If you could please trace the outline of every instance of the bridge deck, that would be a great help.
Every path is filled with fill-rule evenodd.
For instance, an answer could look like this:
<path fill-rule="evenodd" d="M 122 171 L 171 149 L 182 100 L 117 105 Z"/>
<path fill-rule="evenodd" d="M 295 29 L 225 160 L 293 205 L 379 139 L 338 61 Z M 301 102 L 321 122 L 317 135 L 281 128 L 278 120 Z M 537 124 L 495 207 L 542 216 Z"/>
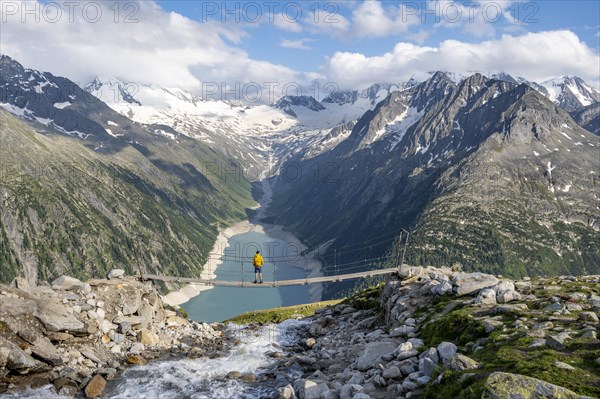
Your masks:
<path fill-rule="evenodd" d="M 167 282 L 188 283 L 212 286 L 241 287 L 266 288 L 295 285 L 302 285 L 329 282 L 333 282 L 359 278 L 364 278 L 381 275 L 391 274 L 399 272 L 397 268 L 384 269 L 346 274 L 328 276 L 314 277 L 299 279 L 275 281 L 266 281 L 262 284 L 255 284 L 251 281 L 229 281 L 213 279 L 201 279 L 147 274 L 143 274 L 142 278 L 146 280 L 154 280 Z"/>

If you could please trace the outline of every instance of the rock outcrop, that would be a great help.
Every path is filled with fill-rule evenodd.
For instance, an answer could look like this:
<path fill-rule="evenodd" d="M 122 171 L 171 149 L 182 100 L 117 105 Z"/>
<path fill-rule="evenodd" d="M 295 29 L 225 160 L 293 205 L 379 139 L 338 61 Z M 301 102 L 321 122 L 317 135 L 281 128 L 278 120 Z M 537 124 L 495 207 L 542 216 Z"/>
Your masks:
<path fill-rule="evenodd" d="M 169 309 L 165 307 L 157 291 L 151 282 L 140 282 L 137 278 L 124 276 L 119 269 L 108 273 L 109 279 L 83 282 L 71 277 L 63 276 L 55 280 L 52 285 L 30 286 L 16 282 L 8 286 L 0 286 L 0 393 L 15 390 L 52 383 L 59 394 L 72 396 L 82 391 L 87 397 L 100 397 L 108 380 L 112 379 L 129 364 L 140 365 L 159 356 L 163 352 L 182 352 L 198 356 L 221 345 L 223 335 L 220 326 L 188 321 L 179 314 L 177 309 Z"/>
<path fill-rule="evenodd" d="M 405 265 L 400 268 L 400 278 L 390 278 L 384 285 L 334 306 L 318 310 L 301 333 L 301 344 L 292 355 L 295 366 L 303 370 L 302 378 L 296 381 L 281 381 L 280 398 L 403 399 L 423 397 L 432 398 L 491 398 L 498 399 L 587 398 L 583 393 L 597 392 L 600 379 L 587 358 L 596 359 L 600 344 L 595 335 L 600 325 L 597 318 L 600 307 L 600 276 L 543 278 L 515 281 L 480 273 L 465 273 L 447 268 L 410 267 Z M 280 366 L 281 373 L 290 368 L 289 359 L 283 359 Z M 512 368 L 528 376 L 501 372 Z"/>

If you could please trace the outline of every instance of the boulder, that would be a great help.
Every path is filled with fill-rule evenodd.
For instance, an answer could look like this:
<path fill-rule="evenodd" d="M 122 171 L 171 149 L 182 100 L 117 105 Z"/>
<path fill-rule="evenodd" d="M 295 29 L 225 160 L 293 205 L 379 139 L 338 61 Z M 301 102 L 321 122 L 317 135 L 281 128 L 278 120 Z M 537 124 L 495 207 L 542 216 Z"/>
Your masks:
<path fill-rule="evenodd" d="M 57 366 L 63 364 L 63 361 L 58 351 L 47 337 L 41 336 L 32 342 L 31 351 L 34 356 L 51 365 Z"/>
<path fill-rule="evenodd" d="M 10 370 L 15 370 L 24 374 L 33 369 L 37 369 L 41 364 L 29 355 L 17 345 L 0 336 L 0 365 L 3 365 Z"/>
<path fill-rule="evenodd" d="M 110 279 L 121 278 L 125 275 L 125 270 L 121 269 L 112 269 L 107 275 L 107 279 L 112 280 Z"/>
<path fill-rule="evenodd" d="M 501 372 L 493 372 L 486 381 L 484 393 L 482 397 L 493 399 L 508 399 L 512 398 L 527 399 L 584 399 L 582 396 L 565 388 L 534 378 L 521 375 Z"/>
<path fill-rule="evenodd" d="M 86 397 L 91 398 L 97 398 L 102 396 L 106 387 L 107 382 L 103 377 L 99 375 L 95 375 L 90 381 L 87 385 L 84 392 L 85 392 Z"/>
<path fill-rule="evenodd" d="M 296 397 L 295 392 L 292 386 L 288 384 L 288 385 L 279 389 L 279 399 L 292 399 Z"/>
<path fill-rule="evenodd" d="M 394 351 L 396 348 L 396 344 L 392 342 L 372 342 L 365 345 L 362 353 L 357 360 L 357 369 L 361 371 L 365 371 L 377 366 L 381 361 L 382 356 Z"/>
<path fill-rule="evenodd" d="M 68 276 L 63 275 L 52 282 L 52 288 L 55 290 L 79 290 L 83 291 L 86 290 L 86 284 L 79 280 L 75 278 Z"/>
<path fill-rule="evenodd" d="M 141 329 L 143 330 L 140 330 L 138 338 L 140 343 L 147 347 L 150 346 L 155 346 L 159 344 L 160 342 L 158 335 L 151 331 L 146 329 Z"/>
<path fill-rule="evenodd" d="M 123 302 L 122 312 L 124 316 L 128 316 L 132 315 L 137 312 L 142 304 L 142 298 L 140 292 L 132 292 Z M 139 323 L 131 323 L 134 324 L 141 324 L 141 318 Z"/>
<path fill-rule="evenodd" d="M 420 376 L 425 376 L 432 377 L 434 373 L 437 366 L 437 365 L 432 359 L 425 357 L 419 360 L 419 368 Z"/>
<path fill-rule="evenodd" d="M 320 399 L 323 392 L 327 389 L 327 385 L 323 383 L 319 383 L 311 380 L 303 379 L 299 379 L 294 384 L 294 391 L 296 392 L 300 399 Z"/>
<path fill-rule="evenodd" d="M 402 374 L 399 368 L 395 366 L 392 366 L 385 369 L 382 374 L 383 378 L 390 379 L 392 379 L 397 378 L 402 376 Z"/>
<path fill-rule="evenodd" d="M 437 349 L 440 360 L 444 363 L 445 363 L 449 360 L 457 353 L 457 349 L 456 345 L 450 342 L 443 342 L 438 345 Z"/>
<path fill-rule="evenodd" d="M 480 368 L 480 364 L 474 360 L 464 355 L 457 353 L 449 360 L 447 364 L 447 368 L 456 371 L 461 371 Z"/>
<path fill-rule="evenodd" d="M 496 295 L 496 291 L 493 289 L 489 288 L 485 288 L 480 291 L 475 301 L 476 304 L 487 305 L 495 305 L 497 302 Z"/>
<path fill-rule="evenodd" d="M 500 303 L 508 303 L 508 302 L 521 300 L 522 296 L 517 292 L 513 290 L 514 291 L 506 291 L 501 293 L 497 295 L 497 302 Z"/>
<path fill-rule="evenodd" d="M 587 322 L 595 323 L 599 323 L 599 319 L 597 314 L 593 312 L 589 311 L 584 311 L 586 312 L 581 312 L 578 316 L 580 320 Z"/>
<path fill-rule="evenodd" d="M 481 289 L 492 287 L 498 284 L 498 279 L 494 276 L 482 273 L 462 273 L 458 274 L 454 274 L 453 283 L 455 287 L 455 291 L 458 296 L 477 294 Z"/>
<path fill-rule="evenodd" d="M 47 330 L 58 332 L 61 331 L 84 332 L 85 326 L 81 321 L 68 312 L 66 307 L 60 304 L 46 300 L 39 300 L 37 306 L 32 315 L 40 320 Z"/>
<path fill-rule="evenodd" d="M 73 380 L 66 377 L 60 377 L 52 382 L 58 394 L 62 396 L 71 397 L 75 396 L 79 390 L 78 383 Z"/>
<path fill-rule="evenodd" d="M 340 399 L 353 399 L 354 396 L 359 393 L 363 393 L 364 389 L 361 385 L 357 384 L 352 384 L 348 383 L 341 388 L 340 393 Z"/>

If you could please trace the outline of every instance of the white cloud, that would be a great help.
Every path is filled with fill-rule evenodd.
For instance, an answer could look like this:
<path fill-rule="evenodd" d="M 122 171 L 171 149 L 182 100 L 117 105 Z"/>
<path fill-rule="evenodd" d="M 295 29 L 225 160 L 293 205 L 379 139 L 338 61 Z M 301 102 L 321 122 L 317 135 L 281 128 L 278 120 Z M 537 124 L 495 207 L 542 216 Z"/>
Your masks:
<path fill-rule="evenodd" d="M 292 32 L 297 33 L 301 32 L 303 29 L 300 23 L 293 17 L 286 14 L 280 13 L 274 13 L 272 17 L 273 24 L 278 28 L 283 30 Z"/>
<path fill-rule="evenodd" d="M 133 15 L 138 23 L 123 23 L 123 19 L 131 11 L 121 9 L 119 24 L 114 22 L 113 2 L 100 2 L 94 1 L 90 3 L 102 6 L 102 18 L 94 24 L 85 19 L 80 2 L 71 23 L 64 7 L 62 18 L 54 23 L 48 22 L 43 18 L 37 23 L 31 18 L 23 24 L 20 13 L 13 15 L 3 14 L 1 43 L 2 52 L 13 57 L 27 67 L 47 71 L 67 77 L 82 84 L 89 82 L 96 76 L 117 77 L 130 81 L 199 90 L 204 82 L 226 83 L 230 84 L 252 82 L 302 82 L 307 79 L 305 75 L 287 67 L 253 59 L 242 49 L 237 46 L 246 35 L 244 23 L 198 22 L 173 12 L 167 12 L 152 1 L 138 1 L 139 10 Z M 39 3 L 31 0 L 26 3 L 30 10 Z"/>
<path fill-rule="evenodd" d="M 574 74 L 593 81 L 597 81 L 597 74 L 600 67 L 600 57 L 572 32 L 563 30 L 524 34 L 519 36 L 503 35 L 500 39 L 484 41 L 477 43 L 467 43 L 454 40 L 443 41 L 436 47 L 424 47 L 402 42 L 397 44 L 392 51 L 379 56 L 369 57 L 359 53 L 337 52 L 328 59 L 321 72 L 335 81 L 342 88 L 364 87 L 379 81 L 398 82 L 408 80 L 414 73 L 421 74 L 429 71 L 440 70 L 467 73 L 478 71 L 486 73 L 505 72 L 538 81 L 567 74 Z"/>
<path fill-rule="evenodd" d="M 280 46 L 285 48 L 298 49 L 305 50 L 309 50 L 310 48 L 307 43 L 313 42 L 314 40 L 315 39 L 305 38 L 301 38 L 303 39 L 295 40 L 290 40 L 284 39 L 280 42 Z"/>
<path fill-rule="evenodd" d="M 350 30 L 351 26 L 351 22 L 344 16 L 336 12 L 328 12 L 326 13 L 322 12 L 320 13 L 314 13 L 306 17 L 304 21 L 311 33 L 322 33 L 337 37 L 345 37 Z"/>
<path fill-rule="evenodd" d="M 417 25 L 420 21 L 420 17 L 408 9 L 406 5 L 399 5 L 398 7 L 390 6 L 384 9 L 381 2 L 377 1 L 365 1 L 352 11 L 352 26 L 353 34 L 360 37 L 383 37 L 407 31 L 411 25 Z"/>

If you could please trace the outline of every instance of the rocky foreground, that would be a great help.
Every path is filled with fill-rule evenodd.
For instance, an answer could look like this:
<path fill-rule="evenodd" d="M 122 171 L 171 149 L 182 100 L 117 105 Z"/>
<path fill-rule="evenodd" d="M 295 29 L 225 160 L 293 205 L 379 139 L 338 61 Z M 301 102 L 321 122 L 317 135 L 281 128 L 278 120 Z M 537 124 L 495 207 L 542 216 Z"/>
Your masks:
<path fill-rule="evenodd" d="M 127 366 L 144 364 L 149 360 L 159 358 L 166 353 L 185 352 L 187 356 L 198 357 L 215 350 L 222 344 L 222 332 L 217 329 L 221 326 L 187 321 L 176 309 L 166 309 L 156 290 L 150 282 L 143 283 L 133 277 L 125 277 L 122 270 L 113 270 L 106 280 L 93 280 L 85 283 L 64 275 L 50 284 L 31 287 L 22 279 L 15 279 L 10 286 L 0 286 L 0 393 L 53 384 L 57 393 L 67 396 L 82 396 L 93 398 L 102 396 L 108 380 L 112 379 Z"/>
<path fill-rule="evenodd" d="M 372 290 L 336 306 L 319 310 L 303 331 L 304 342 L 292 357 L 281 361 L 280 368 L 283 372 L 297 364 L 304 370 L 303 377 L 280 389 L 280 398 L 321 399 L 424 398 L 562 399 L 600 397 L 600 342 L 597 338 L 600 307 L 600 276 L 543 278 L 516 282 L 480 273 L 463 273 L 445 269 L 402 266 L 400 279 L 393 279 L 377 290 Z"/>
<path fill-rule="evenodd" d="M 467 399 L 565 399 L 600 398 L 600 342 L 597 338 L 600 307 L 600 276 L 539 278 L 514 281 L 480 273 L 465 273 L 447 268 L 410 267 L 403 265 L 398 276 L 338 304 L 318 309 L 314 315 L 294 324 L 291 343 L 269 345 L 277 350 L 267 353 L 269 365 L 249 374 L 236 371 L 237 363 L 214 378 L 226 381 L 237 380 L 241 389 L 236 397 L 284 399 L 382 399 L 386 398 Z M 0 286 L 0 393 L 53 384 L 56 391 L 66 396 L 101 397 L 108 382 L 130 365 L 139 365 L 157 359 L 165 360 L 180 352 L 189 357 L 206 359 L 223 356 L 252 335 L 234 335 L 222 325 L 189 322 L 179 310 L 166 308 L 152 284 L 112 271 L 107 280 L 94 280 L 86 283 L 64 276 L 49 285 L 31 287 L 18 278 L 8 287 Z M 245 392 L 264 392 L 258 395 L 247 396 Z M 248 330 L 261 330 L 251 325 Z"/>

